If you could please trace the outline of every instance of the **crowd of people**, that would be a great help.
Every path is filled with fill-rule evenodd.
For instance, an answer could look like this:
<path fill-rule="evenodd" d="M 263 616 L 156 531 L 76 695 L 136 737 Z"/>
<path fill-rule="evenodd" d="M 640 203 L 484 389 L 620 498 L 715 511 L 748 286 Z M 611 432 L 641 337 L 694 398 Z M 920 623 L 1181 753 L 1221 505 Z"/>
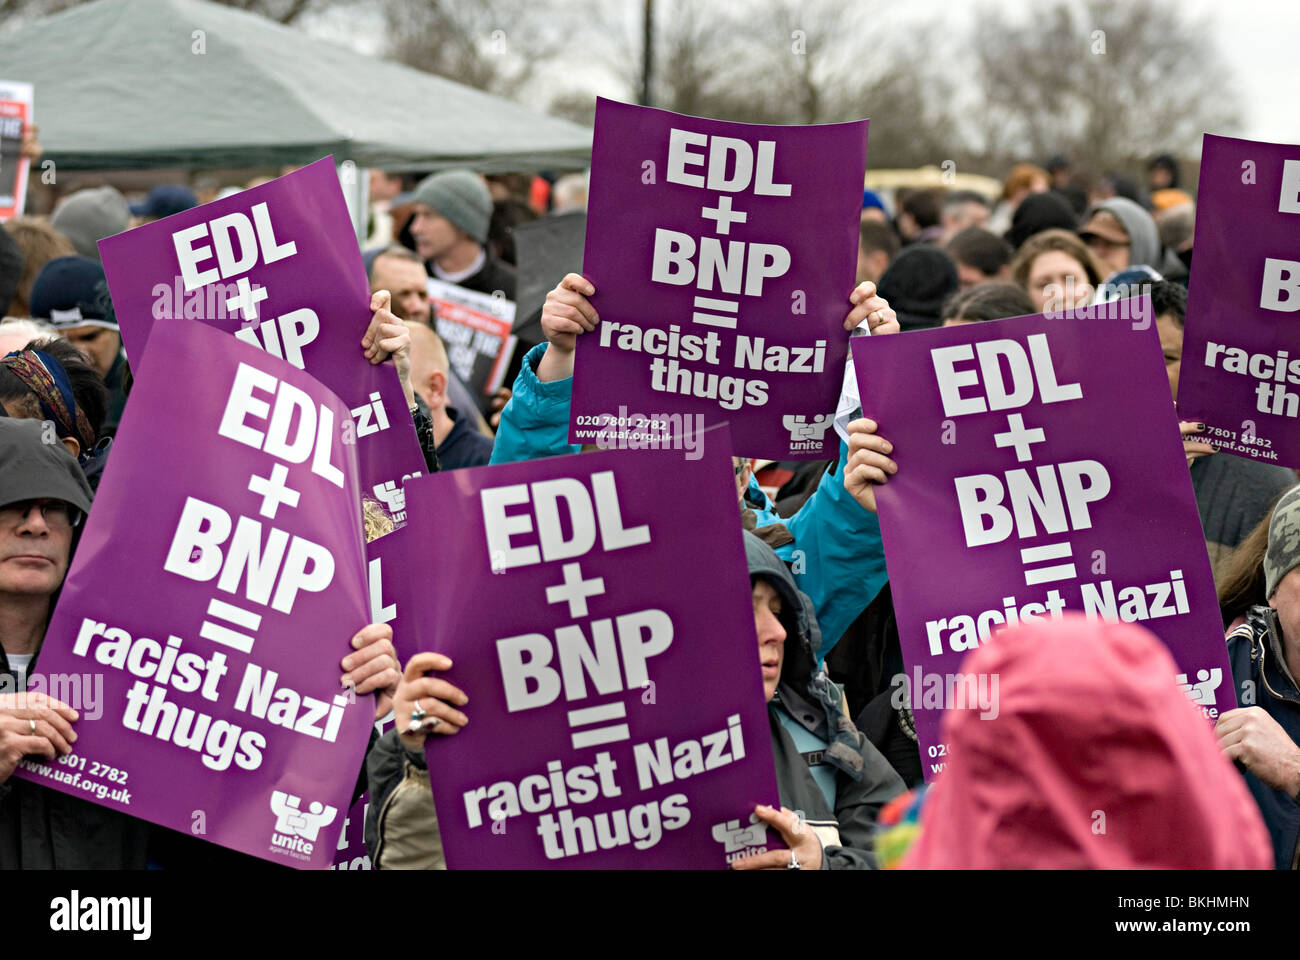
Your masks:
<path fill-rule="evenodd" d="M 1165 648 L 1140 627 L 1067 620 L 1007 629 L 972 654 L 965 669 L 1001 675 L 1001 704 L 995 719 L 957 710 L 944 719 L 953 758 L 933 788 L 925 789 L 890 588 L 874 493 L 898 472 L 892 442 L 866 417 L 853 421 L 835 462 L 735 460 L 737 532 L 743 539 L 781 805 L 755 811 L 789 847 L 739 859 L 737 869 L 857 869 L 881 867 L 1116 867 L 1295 868 L 1300 862 L 1300 497 L 1293 471 L 1217 452 L 1198 423 L 1181 423 L 1188 468 L 1215 577 L 1236 689 L 1255 692 L 1210 728 L 1186 701 Z M 181 868 L 240 862 L 242 856 L 12 776 L 23 757 L 53 758 L 74 750 L 79 716 L 74 707 L 25 690 L 131 391 L 131 376 L 96 241 L 239 190 L 162 185 L 133 205 L 110 186 L 77 191 L 46 217 L 19 216 L 0 227 L 0 641 L 0 774 L 0 868 Z M 1140 291 L 1150 295 L 1173 399 L 1177 393 L 1196 207 L 1174 158 L 1162 155 L 1149 164 L 1147 191 L 1116 175 L 1091 183 L 1063 157 L 1011 169 L 997 198 L 968 190 L 922 189 L 863 193 L 856 286 L 846 291 L 844 337 L 861 326 L 878 336 L 1041 313 L 1047 323 L 1071 323 L 1070 310 Z M 567 437 L 577 338 L 598 329 L 598 290 L 577 272 L 558 278 L 539 313 L 542 341 L 520 344 L 504 391 L 476 397 L 450 365 L 426 286 L 430 278 L 514 300 L 517 286 L 512 227 L 585 205 L 585 177 L 496 176 L 451 169 L 420 179 L 374 171 L 363 257 L 373 295 L 372 320 L 361 347 L 369 362 L 395 364 L 430 472 L 581 452 Z M 398 663 L 388 626 L 357 623 L 340 679 L 374 700 L 376 722 L 392 714 L 392 730 L 373 736 L 355 789 L 371 791 L 365 840 L 375 868 L 445 868 L 428 770 L 438 738 L 455 735 L 472 720 L 474 691 L 456 686 L 451 660 L 432 650 Z M 367 512 L 368 536 L 392 528 Z M 1096 810 L 1108 811 L 1112 830 L 1094 830 Z"/>

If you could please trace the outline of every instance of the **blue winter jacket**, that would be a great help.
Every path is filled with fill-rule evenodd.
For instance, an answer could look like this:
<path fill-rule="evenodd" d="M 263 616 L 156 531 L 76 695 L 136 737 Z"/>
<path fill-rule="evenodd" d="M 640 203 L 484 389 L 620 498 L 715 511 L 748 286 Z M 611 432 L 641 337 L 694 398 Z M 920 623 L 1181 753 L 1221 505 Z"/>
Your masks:
<path fill-rule="evenodd" d="M 794 540 L 776 549 L 778 556 L 789 565 L 799 588 L 813 600 L 824 643 L 817 654 L 819 665 L 845 631 L 878 594 L 888 580 L 877 515 L 861 507 L 847 492 L 841 479 L 849 451 L 841 441 L 839 459 L 833 469 L 823 474 L 815 491 L 793 517 L 783 519 L 752 477 L 746 498 L 754 507 L 758 528 L 783 523 Z M 580 445 L 567 443 L 572 379 L 540 382 L 535 371 L 548 345 L 543 342 L 528 352 L 501 418 L 490 463 L 497 464 L 580 452 Z"/>

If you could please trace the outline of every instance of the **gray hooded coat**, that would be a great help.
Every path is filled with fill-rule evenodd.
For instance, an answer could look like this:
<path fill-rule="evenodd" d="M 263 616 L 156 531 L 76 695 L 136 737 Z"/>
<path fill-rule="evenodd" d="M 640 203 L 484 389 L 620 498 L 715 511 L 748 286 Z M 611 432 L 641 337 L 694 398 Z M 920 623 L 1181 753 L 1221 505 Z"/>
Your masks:
<path fill-rule="evenodd" d="M 869 869 L 878 866 L 873 851 L 876 819 L 882 806 L 907 789 L 887 760 L 848 719 L 841 704 L 841 696 L 823 672 L 816 669 L 813 651 L 819 643 L 819 632 L 811 600 L 797 590 L 791 573 L 768 545 L 748 531 L 743 535 L 750 578 L 763 577 L 781 597 L 781 621 L 787 632 L 781 675 L 775 698 L 768 705 L 774 758 L 781 804 L 801 815 L 823 842 L 823 867 L 830 869 Z M 827 746 L 822 750 L 802 753 L 779 717 L 780 710 Z M 824 763 L 834 768 L 835 800 L 833 809 L 811 769 Z"/>

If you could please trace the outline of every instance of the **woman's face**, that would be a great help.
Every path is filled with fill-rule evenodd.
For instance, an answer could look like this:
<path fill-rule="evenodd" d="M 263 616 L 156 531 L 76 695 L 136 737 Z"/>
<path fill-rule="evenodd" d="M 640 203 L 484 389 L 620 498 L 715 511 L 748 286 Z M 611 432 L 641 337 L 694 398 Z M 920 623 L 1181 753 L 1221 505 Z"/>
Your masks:
<path fill-rule="evenodd" d="M 1038 255 L 1031 265 L 1027 282 L 1027 292 L 1040 313 L 1051 311 L 1056 312 L 1088 305 L 1094 292 L 1084 265 L 1067 253 L 1057 250 L 1051 250 Z"/>

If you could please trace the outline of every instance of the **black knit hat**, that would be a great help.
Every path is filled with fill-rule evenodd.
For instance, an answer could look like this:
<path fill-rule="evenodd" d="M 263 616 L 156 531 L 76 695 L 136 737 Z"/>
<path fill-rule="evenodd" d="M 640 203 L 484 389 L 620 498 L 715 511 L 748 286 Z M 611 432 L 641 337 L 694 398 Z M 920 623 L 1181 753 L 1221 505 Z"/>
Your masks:
<path fill-rule="evenodd" d="M 1069 201 L 1054 192 L 1030 194 L 1017 206 L 1010 229 L 1004 234 L 1004 238 L 1017 249 L 1030 237 L 1045 230 L 1058 228 L 1073 232 L 1078 227 L 1078 219 Z"/>
<path fill-rule="evenodd" d="M 947 254 L 930 245 L 918 244 L 905 248 L 881 276 L 878 292 L 897 313 L 900 326 L 904 329 L 915 329 L 938 326 L 941 321 L 941 308 L 946 298 L 959 289 L 960 283 L 955 263 Z"/>

